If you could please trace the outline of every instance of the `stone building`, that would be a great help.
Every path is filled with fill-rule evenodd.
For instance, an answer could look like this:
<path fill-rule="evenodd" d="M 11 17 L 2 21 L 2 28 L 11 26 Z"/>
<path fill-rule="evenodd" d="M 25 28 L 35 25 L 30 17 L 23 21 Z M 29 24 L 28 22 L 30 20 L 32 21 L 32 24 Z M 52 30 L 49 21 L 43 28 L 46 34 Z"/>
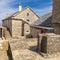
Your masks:
<path fill-rule="evenodd" d="M 54 32 L 54 28 L 52 27 L 52 23 L 51 22 L 52 21 L 52 12 L 50 12 L 41 17 L 39 20 L 36 21 L 33 25 L 31 25 L 31 33 L 33 37 L 37 37 L 39 33 L 53 33 Z M 35 31 L 33 32 L 33 31 Z M 34 33 L 35 32 L 35 33 Z"/>
<path fill-rule="evenodd" d="M 60 45 L 60 35 L 59 35 L 52 33 L 42 33 L 44 34 L 39 34 L 38 45 L 37 47 L 38 49 L 37 48 L 38 52 L 39 53 L 52 54 L 59 52 L 60 52 L 60 47 L 59 49 Z"/>
<path fill-rule="evenodd" d="M 53 0 L 53 12 L 48 12 L 50 13 L 43 15 L 45 16 L 39 17 L 31 8 L 27 7 L 23 9 L 22 10 L 22 6 L 20 4 L 19 7 L 19 11 L 18 11 L 12 15 L 3 20 L 3 27 L 6 27 L 7 31 L 11 34 L 8 34 L 12 37 L 17 37 L 31 35 L 33 37 L 37 37 L 38 33 L 53 33 L 51 32 L 55 33 L 53 32 L 58 33 L 60 33 L 60 30 L 59 25 L 60 27 L 59 18 L 60 18 L 59 15 L 59 0 L 57 1 L 58 0 Z"/>
<path fill-rule="evenodd" d="M 53 17 L 52 21 L 52 24 L 55 29 L 55 33 L 60 34 L 60 0 L 53 0 L 53 12 L 52 17 L 53 15 L 52 19 Z"/>
<path fill-rule="evenodd" d="M 27 7 L 23 9 L 22 10 L 22 6 L 19 6 L 19 11 L 18 11 L 12 15 L 8 17 L 1 21 L 4 23 L 2 24 L 4 28 L 5 26 L 6 28 L 10 34 L 7 34 L 8 36 L 16 38 L 16 37 L 25 36 L 29 35 L 33 37 L 37 37 L 38 35 L 38 33 L 44 33 L 48 32 L 49 33 L 53 32 L 54 29 L 53 29 L 51 21 L 52 19 L 52 12 L 49 13 L 44 15 L 45 16 L 39 17 L 31 8 Z"/>
<path fill-rule="evenodd" d="M 51 33 L 47 33 L 39 34 L 38 43 L 38 52 L 41 53 L 42 52 L 48 54 L 53 54 L 53 53 L 57 54 L 58 51 L 60 54 L 60 9 L 59 11 L 60 7 L 60 0 L 53 0 L 53 11 L 51 17 L 52 17 L 51 22 L 51 24 L 54 29 L 54 33 L 53 34 Z M 44 19 L 45 19 L 45 18 L 44 17 Z M 48 20 L 49 20 L 49 19 L 48 18 Z M 45 24 L 46 24 L 46 23 L 45 22 Z"/>
<path fill-rule="evenodd" d="M 17 38 L 15 37 L 25 36 L 30 34 L 30 25 L 32 24 L 40 18 L 31 8 L 27 7 L 25 9 L 21 9 L 21 6 L 19 6 L 19 11 L 10 16 L 3 20 L 3 26 L 7 28 L 10 33 L 12 37 Z"/>

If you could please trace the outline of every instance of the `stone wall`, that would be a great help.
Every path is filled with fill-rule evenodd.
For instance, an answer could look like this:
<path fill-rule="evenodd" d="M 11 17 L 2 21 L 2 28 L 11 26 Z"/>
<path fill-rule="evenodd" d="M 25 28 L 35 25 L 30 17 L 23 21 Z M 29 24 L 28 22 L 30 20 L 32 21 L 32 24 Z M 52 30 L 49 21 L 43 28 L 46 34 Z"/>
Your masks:
<path fill-rule="evenodd" d="M 2 29 L 0 27 L 0 37 L 2 37 Z"/>
<path fill-rule="evenodd" d="M 25 8 L 27 9 L 22 10 L 22 12 L 18 12 L 9 18 L 10 19 L 3 20 L 3 26 L 9 29 L 10 32 L 13 38 L 14 37 L 15 38 L 21 36 L 24 31 L 24 36 L 25 35 L 28 35 L 30 32 L 30 26 L 28 25 L 29 24 L 31 24 L 39 19 L 39 17 L 29 8 Z M 29 23 L 27 24 L 24 24 L 24 30 L 22 28 L 22 21 Z M 21 19 L 21 20 L 20 21 L 20 19 Z"/>
<path fill-rule="evenodd" d="M 36 38 L 38 35 L 38 33 L 41 33 L 41 29 L 33 28 L 35 27 L 30 27 L 30 33 L 32 36 L 32 37 Z"/>
<path fill-rule="evenodd" d="M 53 32 L 53 30 L 45 29 L 33 27 L 30 27 L 30 33 L 33 37 L 37 38 L 39 33 L 49 33 Z"/>
<path fill-rule="evenodd" d="M 11 60 L 42 60 L 42 58 L 39 54 L 34 51 L 36 51 L 36 47 L 34 46 L 37 46 L 37 38 L 33 38 L 29 39 L 30 38 L 26 39 L 13 39 L 9 40 L 9 50 L 8 48 L 9 55 L 12 55 L 10 56 Z"/>
<path fill-rule="evenodd" d="M 9 46 L 10 44 L 11 51 L 17 50 L 26 49 L 27 48 L 27 44 L 25 40 L 15 39 L 13 39 L 9 41 Z"/>
<path fill-rule="evenodd" d="M 56 34 L 60 34 L 60 24 L 56 23 L 52 24 L 55 29 L 54 31 Z"/>
<path fill-rule="evenodd" d="M 18 20 L 12 20 L 12 37 L 16 38 L 22 35 L 22 21 Z"/>
<path fill-rule="evenodd" d="M 58 35 L 50 33 L 48 34 L 49 33 L 45 34 L 41 34 L 39 35 L 38 46 L 38 52 L 42 52 L 48 54 L 52 54 L 58 52 L 60 52 L 60 47 L 59 49 L 60 45 L 60 35 Z"/>
<path fill-rule="evenodd" d="M 25 8 L 27 9 L 22 10 L 22 12 L 19 12 L 16 16 L 12 17 L 16 19 L 21 19 L 29 23 L 30 24 L 31 24 L 39 19 L 39 18 L 36 14 L 35 16 L 35 12 L 34 14 L 33 11 L 29 8 Z"/>
<path fill-rule="evenodd" d="M 52 22 L 55 23 L 59 23 L 60 21 L 60 9 L 59 11 L 60 7 L 60 0 L 53 0 L 53 18 Z"/>
<path fill-rule="evenodd" d="M 53 18 L 52 16 L 53 20 L 52 18 L 52 24 L 55 29 L 55 33 L 60 34 L 60 9 L 59 11 L 60 7 L 60 0 L 53 0 L 53 10 L 52 14 Z"/>
<path fill-rule="evenodd" d="M 12 20 L 10 19 L 6 20 L 3 20 L 3 21 L 2 25 L 7 28 L 8 28 L 8 31 L 9 29 L 11 36 L 12 34 Z"/>
<path fill-rule="evenodd" d="M 25 23 L 24 26 L 24 36 L 31 34 L 30 33 L 30 26 L 29 25 Z"/>

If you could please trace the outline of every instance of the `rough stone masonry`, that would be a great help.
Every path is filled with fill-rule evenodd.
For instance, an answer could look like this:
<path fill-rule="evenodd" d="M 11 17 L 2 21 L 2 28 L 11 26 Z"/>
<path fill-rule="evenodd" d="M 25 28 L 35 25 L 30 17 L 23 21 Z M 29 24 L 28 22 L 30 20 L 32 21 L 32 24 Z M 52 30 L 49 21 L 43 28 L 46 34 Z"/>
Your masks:
<path fill-rule="evenodd" d="M 60 35 L 58 35 L 50 33 L 46 33 L 44 34 L 39 34 L 39 38 L 38 42 L 39 42 L 38 48 L 39 52 L 42 52 L 48 54 L 52 54 L 58 52 L 60 52 Z"/>

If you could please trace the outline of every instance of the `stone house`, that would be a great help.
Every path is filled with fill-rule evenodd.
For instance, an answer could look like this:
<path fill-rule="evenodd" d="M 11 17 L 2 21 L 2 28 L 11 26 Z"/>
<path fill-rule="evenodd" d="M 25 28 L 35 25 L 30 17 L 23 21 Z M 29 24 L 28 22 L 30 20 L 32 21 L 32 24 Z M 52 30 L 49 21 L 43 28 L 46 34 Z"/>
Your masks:
<path fill-rule="evenodd" d="M 2 21 L 3 23 L 3 27 L 6 27 L 5 31 L 6 30 L 8 30 L 9 33 L 6 35 L 11 34 L 9 36 L 13 37 L 17 37 L 31 35 L 33 37 L 37 37 L 38 35 L 38 33 L 53 33 L 51 32 L 55 33 L 53 32 L 58 33 L 60 33 L 60 30 L 59 25 L 60 27 L 59 18 L 60 18 L 59 15 L 59 5 L 58 0 L 56 3 L 54 0 L 53 5 L 53 11 L 48 13 L 41 17 L 38 16 L 31 8 L 27 7 L 23 9 L 22 8 L 21 4 L 19 7 L 19 11 L 18 11 L 12 15 L 6 18 Z M 58 5 L 55 4 L 58 3 Z M 58 8 L 56 8 L 57 5 Z M 5 34 L 5 33 L 4 32 L 4 34 Z"/>
<path fill-rule="evenodd" d="M 48 13 L 43 16 L 37 21 L 32 25 L 31 26 L 31 33 L 33 37 L 37 37 L 39 33 L 53 33 L 54 32 L 54 28 L 52 26 L 52 12 L 50 12 Z M 33 31 L 34 31 L 34 32 L 33 33 Z"/>
<path fill-rule="evenodd" d="M 15 37 L 17 37 L 29 35 L 31 31 L 30 30 L 30 25 L 32 24 L 39 19 L 41 18 L 31 9 L 32 8 L 27 7 L 24 9 L 21 8 L 21 6 L 19 6 L 19 11 L 8 17 L 3 20 L 2 19 L 3 25 L 3 27 L 6 27 L 10 33 L 11 37 L 17 38 Z"/>

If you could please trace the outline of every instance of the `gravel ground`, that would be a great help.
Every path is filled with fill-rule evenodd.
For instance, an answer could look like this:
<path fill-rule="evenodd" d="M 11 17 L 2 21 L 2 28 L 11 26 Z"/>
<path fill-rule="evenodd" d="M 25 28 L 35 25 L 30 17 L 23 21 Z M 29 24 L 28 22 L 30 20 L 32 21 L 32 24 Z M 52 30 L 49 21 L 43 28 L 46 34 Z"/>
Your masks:
<path fill-rule="evenodd" d="M 7 54 L 7 52 L 5 51 L 0 51 L 0 60 L 9 60 Z"/>

